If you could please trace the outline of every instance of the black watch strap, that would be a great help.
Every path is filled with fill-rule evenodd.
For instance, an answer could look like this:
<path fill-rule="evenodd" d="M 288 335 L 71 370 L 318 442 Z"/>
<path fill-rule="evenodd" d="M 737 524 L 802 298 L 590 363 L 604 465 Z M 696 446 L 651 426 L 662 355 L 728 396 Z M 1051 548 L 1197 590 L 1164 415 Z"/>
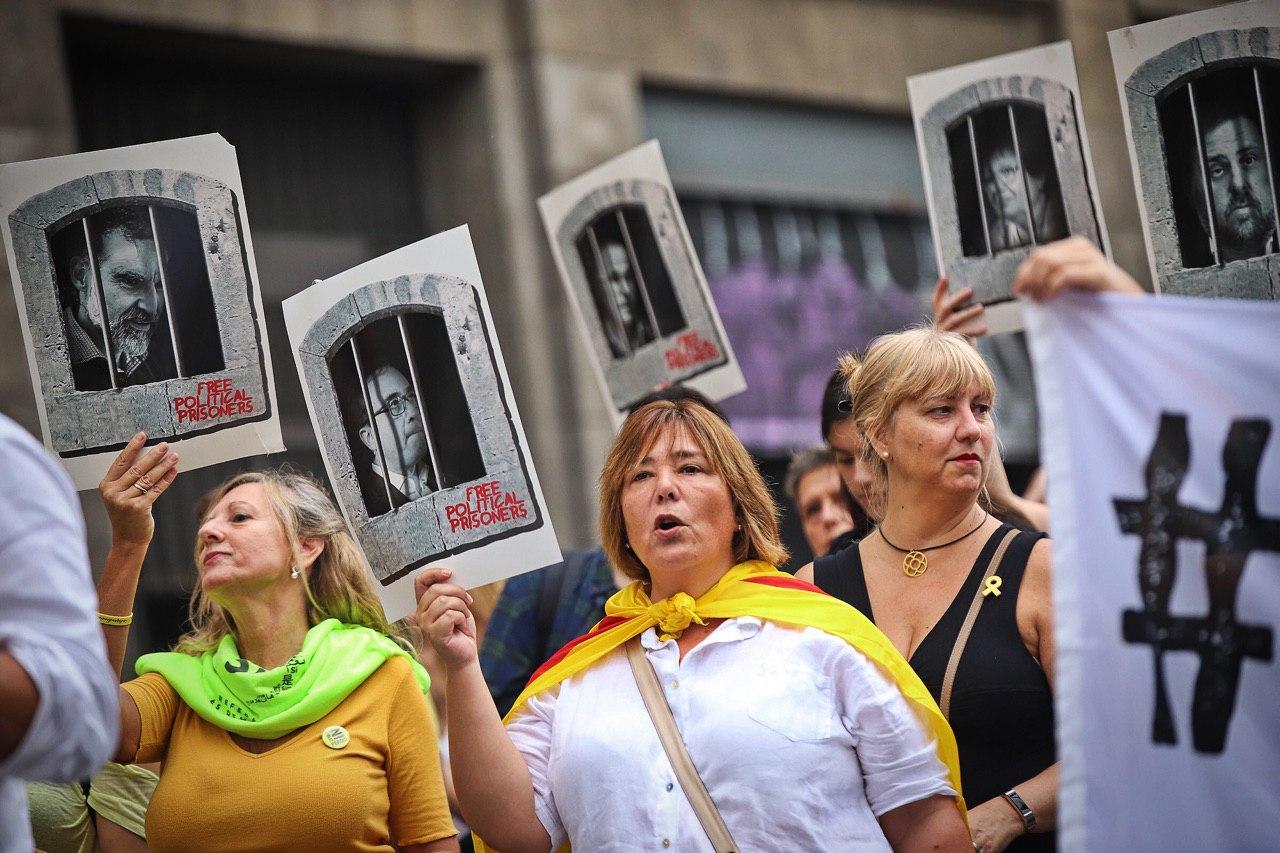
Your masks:
<path fill-rule="evenodd" d="M 1034 812 L 1015 790 L 1011 789 L 1002 795 L 1019 814 L 1022 819 L 1025 831 L 1031 832 L 1036 824 L 1036 817 Z"/>

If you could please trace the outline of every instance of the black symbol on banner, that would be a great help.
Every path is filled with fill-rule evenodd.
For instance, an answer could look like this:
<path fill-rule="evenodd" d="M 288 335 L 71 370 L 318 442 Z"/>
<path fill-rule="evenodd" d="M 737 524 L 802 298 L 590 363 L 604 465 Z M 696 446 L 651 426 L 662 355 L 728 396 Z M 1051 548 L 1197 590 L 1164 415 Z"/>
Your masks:
<path fill-rule="evenodd" d="M 1179 504 L 1178 495 L 1189 467 L 1190 455 L 1186 415 L 1162 413 L 1156 439 L 1145 468 L 1146 498 L 1113 500 L 1122 532 L 1142 538 L 1137 570 L 1143 609 L 1123 611 L 1122 632 L 1125 642 L 1152 645 L 1154 657 L 1155 697 L 1152 730 L 1153 742 L 1175 744 L 1177 739 L 1164 676 L 1163 653 L 1188 650 L 1200 656 L 1191 709 L 1193 745 L 1197 752 L 1222 753 L 1236 699 L 1243 658 L 1271 661 L 1274 634 L 1269 626 L 1240 624 L 1235 617 L 1235 604 L 1243 571 L 1250 554 L 1257 550 L 1280 552 L 1280 519 L 1261 518 L 1256 511 L 1256 487 L 1260 461 L 1271 429 L 1269 421 L 1258 419 L 1232 421 L 1222 455 L 1225 482 L 1222 506 L 1214 513 Z M 1177 539 L 1201 540 L 1206 548 L 1203 567 L 1208 593 L 1208 612 L 1203 616 L 1174 616 L 1168 610 L 1177 568 Z"/>

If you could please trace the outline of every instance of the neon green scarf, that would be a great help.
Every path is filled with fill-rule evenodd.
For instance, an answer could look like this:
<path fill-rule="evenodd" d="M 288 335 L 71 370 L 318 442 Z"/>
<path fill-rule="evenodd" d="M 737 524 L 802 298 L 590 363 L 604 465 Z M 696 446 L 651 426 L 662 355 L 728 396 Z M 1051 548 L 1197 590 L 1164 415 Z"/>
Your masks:
<path fill-rule="evenodd" d="M 362 626 L 344 624 L 331 617 L 308 630 L 301 650 L 281 666 L 267 670 L 242 658 L 231 635 L 224 636 L 217 648 L 198 657 L 175 652 L 146 654 L 137 660 L 136 673 L 157 672 L 162 674 L 186 704 L 202 718 L 225 731 L 251 738 L 272 740 L 323 718 L 393 655 L 409 658 L 424 694 L 429 690 L 430 677 L 416 660 L 386 635 Z"/>

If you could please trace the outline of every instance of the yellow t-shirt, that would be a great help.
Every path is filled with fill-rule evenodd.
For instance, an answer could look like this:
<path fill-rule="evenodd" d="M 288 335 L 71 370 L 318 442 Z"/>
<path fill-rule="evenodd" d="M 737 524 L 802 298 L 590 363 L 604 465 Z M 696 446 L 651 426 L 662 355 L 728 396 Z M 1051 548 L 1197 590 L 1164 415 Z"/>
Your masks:
<path fill-rule="evenodd" d="M 241 749 L 228 733 L 195 715 L 159 673 L 148 673 L 123 685 L 141 712 L 142 726 L 137 762 L 164 760 L 164 768 L 145 820 L 147 843 L 154 853 L 200 849 L 259 851 L 394 851 L 393 846 L 424 843 L 455 834 L 445 795 L 433 717 L 407 660 L 393 656 L 329 714 L 259 756 Z M 320 734 L 335 725 L 345 728 L 350 741 L 336 749 L 326 745 Z"/>

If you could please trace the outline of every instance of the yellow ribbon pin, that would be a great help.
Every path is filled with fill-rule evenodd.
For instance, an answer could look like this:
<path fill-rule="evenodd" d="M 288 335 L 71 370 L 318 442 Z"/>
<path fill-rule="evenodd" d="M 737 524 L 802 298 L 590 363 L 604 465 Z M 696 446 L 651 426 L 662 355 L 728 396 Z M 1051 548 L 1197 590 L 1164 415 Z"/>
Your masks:
<path fill-rule="evenodd" d="M 1001 595 L 1001 589 L 1002 579 L 997 575 L 989 576 L 985 581 L 985 587 L 982 591 L 982 596 L 985 597 L 993 594 L 997 596 Z"/>

